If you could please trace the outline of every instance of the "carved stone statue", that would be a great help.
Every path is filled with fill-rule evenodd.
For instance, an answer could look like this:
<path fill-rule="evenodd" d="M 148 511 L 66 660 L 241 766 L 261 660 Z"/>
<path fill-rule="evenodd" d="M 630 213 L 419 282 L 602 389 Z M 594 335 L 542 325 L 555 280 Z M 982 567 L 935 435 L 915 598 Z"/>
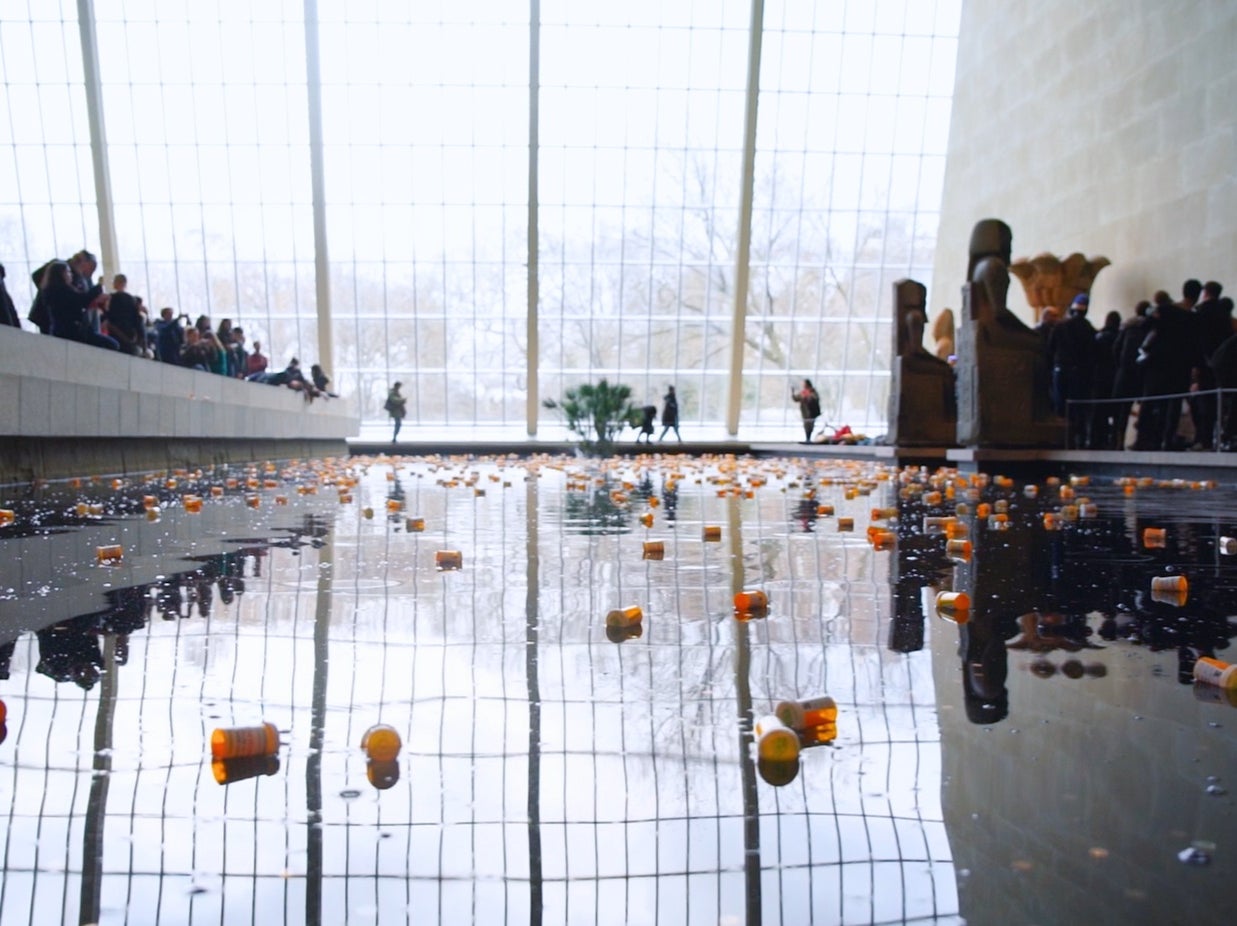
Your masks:
<path fill-rule="evenodd" d="M 1051 411 L 1049 387 L 1050 372 L 1044 342 L 1037 333 L 1023 323 L 1006 305 L 1009 283 L 1008 258 L 1012 235 L 1006 223 L 991 219 L 978 222 L 972 235 L 968 282 L 963 287 L 963 316 L 959 334 L 957 373 L 958 420 L 957 441 L 963 446 L 980 447 L 1064 446 L 1065 422 Z"/>
<path fill-rule="evenodd" d="M 885 442 L 899 446 L 952 446 L 955 440 L 957 419 L 953 368 L 925 348 L 922 341 L 926 322 L 926 288 L 914 280 L 899 280 L 892 285 L 895 315 L 892 376 L 888 404 L 888 430 Z"/>
<path fill-rule="evenodd" d="M 1037 324 L 1046 309 L 1053 308 L 1064 314 L 1076 295 L 1089 294 L 1095 279 L 1099 272 L 1111 262 L 1105 257 L 1099 256 L 1088 259 L 1080 253 L 1073 253 L 1063 260 L 1052 254 L 1043 253 L 1029 259 L 1022 258 L 1012 264 L 1009 269 L 1022 283 L 1028 304 L 1032 308 Z"/>
<path fill-rule="evenodd" d="M 1012 243 L 1012 231 L 1005 222 L 995 219 L 986 219 L 977 222 L 972 231 L 968 254 L 967 282 L 973 280 L 977 264 L 982 260 L 989 257 L 997 257 L 1007 266 L 1011 263 Z"/>

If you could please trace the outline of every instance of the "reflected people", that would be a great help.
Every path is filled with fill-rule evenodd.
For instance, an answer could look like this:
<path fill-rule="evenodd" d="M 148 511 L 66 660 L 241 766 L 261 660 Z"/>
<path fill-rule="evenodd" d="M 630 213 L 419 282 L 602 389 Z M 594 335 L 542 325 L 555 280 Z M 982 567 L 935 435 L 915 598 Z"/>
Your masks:
<path fill-rule="evenodd" d="M 816 523 L 820 517 L 816 498 L 801 498 L 796 502 L 792 514 L 792 520 L 799 525 L 800 530 L 805 533 L 813 532 Z"/>
<path fill-rule="evenodd" d="M 110 589 L 103 595 L 105 607 L 35 630 L 40 655 L 35 671 L 59 683 L 71 682 L 88 691 L 101 679 L 105 664 L 100 641 L 102 637 L 114 637 L 115 665 L 122 666 L 128 662 L 130 635 L 146 627 L 155 612 L 165 621 L 187 620 L 196 614 L 209 618 L 217 589 L 220 602 L 230 606 L 245 590 L 245 574 L 249 568 L 253 577 L 261 576 L 261 565 L 271 547 L 281 547 L 296 551 L 300 546 L 321 546 L 329 530 L 327 522 L 315 516 L 306 516 L 302 524 L 284 537 L 269 541 L 247 540 L 235 550 L 190 559 L 199 566 L 159 578 L 157 582 Z M 0 679 L 7 679 L 17 639 L 0 644 Z"/>
<path fill-rule="evenodd" d="M 663 477 L 662 486 L 662 493 L 661 498 L 665 513 L 664 516 L 667 521 L 672 522 L 676 520 L 678 500 L 677 483 L 673 478 L 667 479 Z"/>
<path fill-rule="evenodd" d="M 36 631 L 39 649 L 39 660 L 36 667 L 37 672 L 59 682 L 73 682 L 84 690 L 92 689 L 101 676 L 104 663 L 98 640 L 95 621 L 92 615 L 83 615 Z"/>

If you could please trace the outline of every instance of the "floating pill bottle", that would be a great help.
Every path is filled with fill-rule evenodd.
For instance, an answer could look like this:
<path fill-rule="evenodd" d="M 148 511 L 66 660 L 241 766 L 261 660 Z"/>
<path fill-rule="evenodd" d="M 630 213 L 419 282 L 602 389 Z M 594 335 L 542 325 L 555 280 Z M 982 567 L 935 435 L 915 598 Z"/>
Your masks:
<path fill-rule="evenodd" d="M 402 747 L 402 743 L 399 733 L 392 726 L 385 724 L 376 724 L 364 732 L 360 744 L 369 759 L 375 761 L 390 761 L 396 759 Z"/>
<path fill-rule="evenodd" d="M 737 593 L 734 597 L 734 605 L 736 612 L 747 613 L 766 611 L 769 603 L 767 594 L 762 590 L 757 589 L 753 590 L 744 590 Z"/>
<path fill-rule="evenodd" d="M 213 759 L 233 759 L 247 757 L 272 755 L 278 751 L 280 744 L 280 737 L 277 729 L 272 723 L 264 723 L 258 726 L 230 728 L 216 728 L 211 735 L 210 742 Z"/>
<path fill-rule="evenodd" d="M 779 702 L 774 709 L 774 713 L 783 724 L 795 731 L 801 731 L 808 728 L 836 722 L 838 714 L 837 704 L 833 698 L 828 695 L 800 701 L 790 700 Z"/>

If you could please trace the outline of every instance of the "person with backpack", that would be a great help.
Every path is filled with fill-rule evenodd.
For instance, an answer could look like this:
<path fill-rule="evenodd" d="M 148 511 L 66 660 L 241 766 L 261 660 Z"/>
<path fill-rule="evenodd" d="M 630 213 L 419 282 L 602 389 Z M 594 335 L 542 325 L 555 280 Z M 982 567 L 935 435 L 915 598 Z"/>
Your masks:
<path fill-rule="evenodd" d="M 801 386 L 797 391 L 792 388 L 791 399 L 799 405 L 804 429 L 805 437 L 804 443 L 809 442 L 817 419 L 821 413 L 821 409 L 819 396 L 810 379 L 804 379 Z"/>
<path fill-rule="evenodd" d="M 406 398 L 400 392 L 402 382 L 396 381 L 388 393 L 384 408 L 393 420 L 394 424 L 394 430 L 391 443 L 396 443 L 406 411 Z"/>

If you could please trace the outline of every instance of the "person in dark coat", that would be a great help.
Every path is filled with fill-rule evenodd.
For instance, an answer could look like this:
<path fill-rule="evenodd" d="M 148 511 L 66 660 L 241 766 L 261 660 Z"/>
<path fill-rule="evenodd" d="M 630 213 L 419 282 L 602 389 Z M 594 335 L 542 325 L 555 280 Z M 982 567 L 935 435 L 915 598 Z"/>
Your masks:
<path fill-rule="evenodd" d="M 132 295 L 127 292 L 127 277 L 123 274 L 116 274 L 113 280 L 113 292 L 108 300 L 106 316 L 108 334 L 120 344 L 121 350 L 130 354 L 141 355 L 145 342 L 144 326 L 138 310 L 137 302 Z"/>
<path fill-rule="evenodd" d="M 84 294 L 93 288 L 91 280 L 98 263 L 90 252 L 82 250 L 65 261 L 54 259 L 37 268 L 30 276 L 36 289 L 36 296 L 27 318 L 44 334 L 52 334 L 52 321 L 49 308 L 43 297 L 44 275 L 47 270 L 55 265 L 59 267 L 67 266 L 70 274 L 70 287 Z"/>
<path fill-rule="evenodd" d="M 1237 332 L 1225 340 L 1208 358 L 1208 364 L 1218 389 L 1237 390 Z M 1220 419 L 1220 442 L 1219 449 L 1226 451 L 1237 449 L 1237 394 L 1224 394 Z M 1219 300 L 1224 311 L 1231 315 L 1233 308 L 1233 300 L 1227 297 Z"/>
<path fill-rule="evenodd" d="M 1221 298 L 1222 285 L 1214 280 L 1202 285 L 1201 297 L 1191 311 L 1195 326 L 1198 354 L 1194 377 L 1199 392 L 1205 393 L 1189 400 L 1190 413 L 1195 425 L 1195 442 L 1199 449 L 1213 449 L 1218 415 L 1218 396 L 1209 393 L 1216 388 L 1216 381 L 1207 359 L 1234 333 L 1230 302 L 1227 311 Z"/>
<path fill-rule="evenodd" d="M 804 379 L 798 392 L 792 389 L 792 400 L 799 405 L 805 436 L 805 443 L 809 442 L 817 419 L 821 413 L 821 409 L 819 396 L 810 379 Z"/>
<path fill-rule="evenodd" d="M 1078 295 L 1073 301 L 1064 320 L 1052 327 L 1048 336 L 1048 353 L 1051 360 L 1053 403 L 1056 414 L 1068 417 L 1068 446 L 1072 448 L 1084 448 L 1089 446 L 1088 423 L 1092 410 L 1086 405 L 1078 404 L 1072 400 L 1086 400 L 1091 398 L 1094 374 L 1096 331 L 1087 318 L 1088 300 L 1087 295 Z"/>
<path fill-rule="evenodd" d="M 669 430 L 673 429 L 677 439 L 681 442 L 681 437 L 678 426 L 679 410 L 674 386 L 668 386 L 668 390 L 663 399 L 663 407 L 661 419 L 663 429 L 658 441 L 663 440 Z"/>
<path fill-rule="evenodd" d="M 1174 303 L 1165 291 L 1157 291 L 1147 333 L 1140 351 L 1140 361 L 1144 367 L 1143 407 L 1139 433 L 1139 450 L 1176 450 L 1176 436 L 1182 408 L 1182 394 L 1189 390 L 1191 371 L 1196 365 L 1197 344 L 1190 312 Z M 1173 398 L 1156 398 L 1169 395 Z"/>
<path fill-rule="evenodd" d="M 5 286 L 6 272 L 4 266 L 0 263 L 0 324 L 18 328 L 21 328 L 21 322 L 12 299 Z"/>
<path fill-rule="evenodd" d="M 338 397 L 338 394 L 329 390 L 330 378 L 319 363 L 311 364 L 311 377 L 312 384 L 319 394 L 329 397 Z"/>
<path fill-rule="evenodd" d="M 1116 372 L 1115 346 L 1120 331 L 1121 319 L 1119 312 L 1109 311 L 1105 317 L 1104 325 L 1095 335 L 1095 358 L 1092 396 L 1097 399 L 1110 399 L 1113 395 Z M 1111 401 L 1094 405 L 1091 419 L 1090 448 L 1095 449 L 1110 449 L 1114 442 L 1115 406 Z"/>
<path fill-rule="evenodd" d="M 400 391 L 402 382 L 396 381 L 389 391 L 384 408 L 392 419 L 394 427 L 392 443 L 396 442 L 406 413 L 407 398 Z"/>
<path fill-rule="evenodd" d="M 96 284 L 84 292 L 72 287 L 72 274 L 68 265 L 57 261 L 47 266 L 42 276 L 41 299 L 50 320 L 50 332 L 53 336 L 114 350 L 120 347 L 115 339 L 95 333 L 92 329 L 85 309 L 101 295 L 102 287 Z"/>
<path fill-rule="evenodd" d="M 1125 400 L 1114 404 L 1113 426 L 1111 449 L 1125 449 L 1125 437 L 1133 401 L 1142 395 L 1142 368 L 1137 358 L 1148 329 L 1146 317 L 1152 305 L 1145 299 L 1136 304 L 1134 316 L 1122 322 L 1114 345 L 1115 375 L 1111 394 L 1113 398 Z"/>
<path fill-rule="evenodd" d="M 185 330 L 182 322 L 188 319 L 187 314 L 175 317 L 173 307 L 164 307 L 160 313 L 160 320 L 155 323 L 156 358 L 165 363 L 180 365 L 185 339 Z"/>

